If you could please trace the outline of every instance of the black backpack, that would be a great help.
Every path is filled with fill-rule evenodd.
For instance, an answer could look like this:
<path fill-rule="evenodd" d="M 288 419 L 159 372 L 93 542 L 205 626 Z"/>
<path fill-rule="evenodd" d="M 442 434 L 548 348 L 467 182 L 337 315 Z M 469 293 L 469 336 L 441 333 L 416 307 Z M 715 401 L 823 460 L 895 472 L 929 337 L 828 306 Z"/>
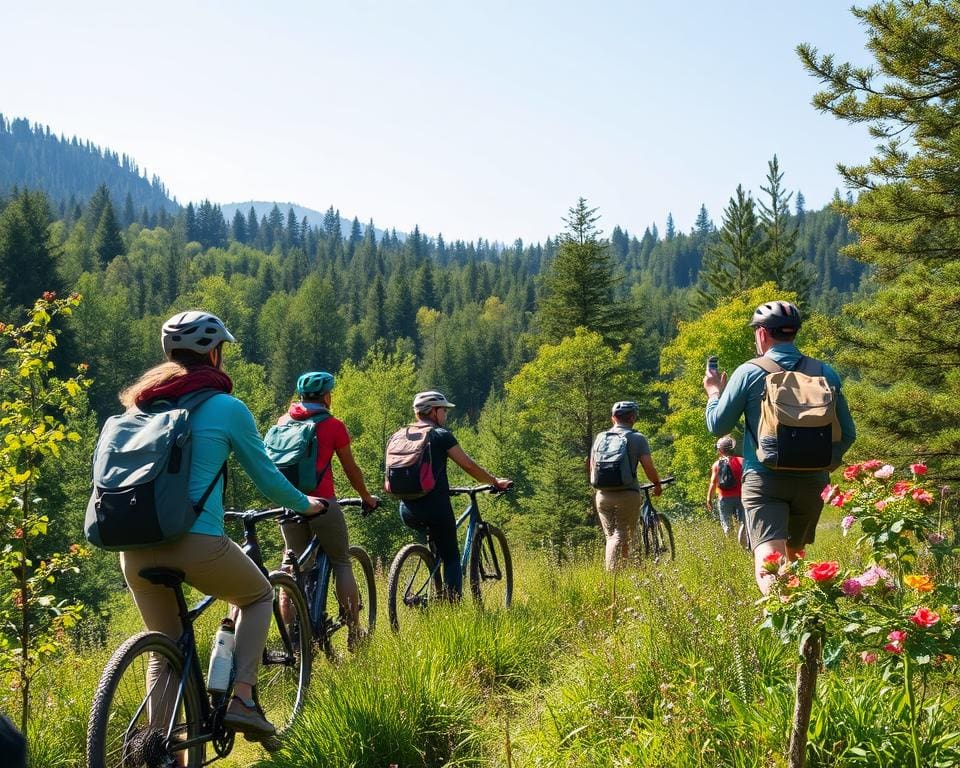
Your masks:
<path fill-rule="evenodd" d="M 737 484 L 737 480 L 731 466 L 728 458 L 719 458 L 717 476 L 717 483 L 719 488 L 725 490 L 730 490 L 736 488 Z"/>

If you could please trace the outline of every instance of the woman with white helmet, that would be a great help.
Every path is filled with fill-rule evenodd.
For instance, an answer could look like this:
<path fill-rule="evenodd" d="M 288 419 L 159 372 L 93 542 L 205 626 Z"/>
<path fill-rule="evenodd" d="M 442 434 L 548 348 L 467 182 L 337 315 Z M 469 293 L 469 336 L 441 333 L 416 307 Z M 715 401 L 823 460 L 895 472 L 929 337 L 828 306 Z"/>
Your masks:
<path fill-rule="evenodd" d="M 450 598 L 456 599 L 462 595 L 462 574 L 455 516 L 449 494 L 449 483 L 447 475 L 447 461 L 448 457 L 475 479 L 504 490 L 512 485 L 512 480 L 496 477 L 476 463 L 462 448 L 453 434 L 445 425 L 448 410 L 456 407 L 439 391 L 427 391 L 416 394 L 412 406 L 417 417 L 415 424 L 431 427 L 427 438 L 430 442 L 431 466 L 435 481 L 433 489 L 421 498 L 401 501 L 400 517 L 407 526 L 429 534 L 435 543 L 442 563 L 444 585 Z"/>
<path fill-rule="evenodd" d="M 244 403 L 231 395 L 232 381 L 223 369 L 223 343 L 236 341 L 217 316 L 201 311 L 187 311 L 171 317 L 162 327 L 161 344 L 167 361 L 148 370 L 119 396 L 128 409 L 163 400 L 174 400 L 201 389 L 221 390 L 192 410 L 190 421 L 193 445 L 190 472 L 190 499 L 196 503 L 212 486 L 196 522 L 186 535 L 170 543 L 121 553 L 121 568 L 147 629 L 162 632 L 176 641 L 182 630 L 173 591 L 151 583 L 139 575 L 142 568 L 169 567 L 184 571 L 187 583 L 205 593 L 227 601 L 240 609 L 236 630 L 234 697 L 224 718 L 227 726 L 255 738 L 265 738 L 276 731 L 254 702 L 252 693 L 272 616 L 273 589 L 261 571 L 224 532 L 222 492 L 227 458 L 232 452 L 259 490 L 274 502 L 309 515 L 326 511 L 324 500 L 306 496 L 289 483 L 267 457 L 252 414 Z M 159 667 L 149 672 L 159 674 Z"/>

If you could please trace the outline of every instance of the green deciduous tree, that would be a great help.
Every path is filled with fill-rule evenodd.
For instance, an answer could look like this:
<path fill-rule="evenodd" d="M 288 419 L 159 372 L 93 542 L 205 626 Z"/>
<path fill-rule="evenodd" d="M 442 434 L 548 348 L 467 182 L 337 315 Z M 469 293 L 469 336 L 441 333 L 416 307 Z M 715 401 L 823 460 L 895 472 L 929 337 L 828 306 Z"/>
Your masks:
<path fill-rule="evenodd" d="M 927 3 L 890 0 L 851 10 L 866 30 L 867 47 L 876 59 L 872 67 L 856 67 L 822 54 L 808 44 L 797 48 L 804 66 L 824 87 L 812 101 L 817 108 L 853 124 L 867 124 L 878 144 L 872 157 L 862 165 L 838 166 L 849 186 L 860 191 L 859 198 L 834 203 L 847 215 L 860 240 L 844 252 L 874 268 L 876 293 L 848 309 L 838 335 L 842 361 L 859 371 L 863 383 L 848 393 L 865 446 L 885 448 L 881 453 L 890 458 L 925 457 L 933 472 L 955 479 L 960 477 L 960 436 L 955 417 L 960 391 L 960 229 L 956 224 L 960 203 L 960 145 L 956 120 L 960 110 L 960 9 L 956 2 Z"/>

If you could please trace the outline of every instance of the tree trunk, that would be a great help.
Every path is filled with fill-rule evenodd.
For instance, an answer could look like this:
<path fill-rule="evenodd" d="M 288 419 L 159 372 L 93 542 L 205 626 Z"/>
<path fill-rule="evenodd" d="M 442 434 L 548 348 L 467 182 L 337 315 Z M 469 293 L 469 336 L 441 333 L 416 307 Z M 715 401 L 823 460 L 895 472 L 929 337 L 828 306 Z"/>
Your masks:
<path fill-rule="evenodd" d="M 788 756 L 788 768 L 803 768 L 804 764 L 807 735 L 821 655 L 821 642 L 817 635 L 811 633 L 803 643 L 801 650 L 801 660 L 797 667 L 796 700 Z"/>

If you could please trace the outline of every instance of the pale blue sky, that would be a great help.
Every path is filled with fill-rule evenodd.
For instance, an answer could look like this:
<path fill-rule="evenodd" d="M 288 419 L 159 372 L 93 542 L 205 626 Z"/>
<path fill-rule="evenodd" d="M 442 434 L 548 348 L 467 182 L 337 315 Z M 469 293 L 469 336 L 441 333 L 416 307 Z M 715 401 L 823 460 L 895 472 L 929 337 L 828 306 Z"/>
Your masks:
<path fill-rule="evenodd" d="M 716 223 L 738 182 L 758 193 L 770 158 L 777 152 L 788 189 L 802 189 L 809 207 L 823 206 L 840 183 L 835 164 L 865 160 L 873 144 L 864 130 L 815 112 L 809 103 L 817 83 L 803 71 L 793 49 L 802 40 L 858 63 L 870 63 L 861 28 L 842 2 L 576 2 L 437 1 L 309 3 L 217 2 L 0 2 L 3 29 L 0 113 L 21 116 L 132 155 L 142 167 L 159 175 L 181 202 L 206 198 L 222 203 L 254 199 L 290 201 L 321 210 L 333 204 L 344 216 L 375 220 L 377 226 L 444 234 L 447 239 L 541 240 L 563 228 L 561 217 L 581 194 L 600 210 L 607 233 L 617 223 L 638 234 L 653 221 L 662 229 L 670 210 L 680 230 L 690 229 L 702 201 Z"/>

